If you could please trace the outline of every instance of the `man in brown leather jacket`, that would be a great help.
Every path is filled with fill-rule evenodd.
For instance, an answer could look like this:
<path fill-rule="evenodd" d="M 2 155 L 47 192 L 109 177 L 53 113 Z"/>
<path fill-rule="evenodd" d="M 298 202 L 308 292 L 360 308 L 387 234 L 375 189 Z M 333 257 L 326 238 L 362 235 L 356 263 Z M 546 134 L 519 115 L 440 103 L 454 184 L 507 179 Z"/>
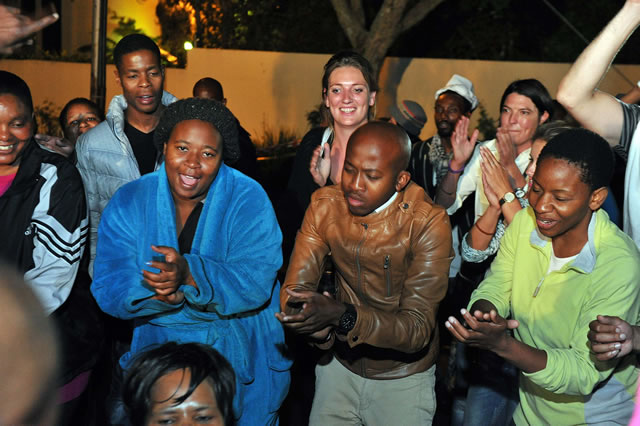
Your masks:
<path fill-rule="evenodd" d="M 439 303 L 446 293 L 449 267 L 452 257 L 450 224 L 446 212 L 434 204 L 421 187 L 409 181 L 411 176 L 406 170 L 411 148 L 409 138 L 402 129 L 389 123 L 371 122 L 355 131 L 349 141 L 340 185 L 324 187 L 314 193 L 297 238 L 281 294 L 282 312 L 276 315 L 286 327 L 306 336 L 323 349 L 332 349 L 334 357 L 330 363 L 316 367 L 316 390 L 309 424 L 394 424 L 400 420 L 404 424 L 430 424 L 435 411 L 434 375 L 438 346 L 436 315 Z M 335 299 L 316 291 L 328 253 L 334 261 L 337 291 Z"/>

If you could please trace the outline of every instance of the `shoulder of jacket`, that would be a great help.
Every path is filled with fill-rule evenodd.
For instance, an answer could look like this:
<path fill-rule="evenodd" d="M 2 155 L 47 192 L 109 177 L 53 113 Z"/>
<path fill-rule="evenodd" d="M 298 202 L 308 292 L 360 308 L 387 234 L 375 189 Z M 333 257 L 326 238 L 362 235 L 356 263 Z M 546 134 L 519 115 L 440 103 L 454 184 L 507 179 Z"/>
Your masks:
<path fill-rule="evenodd" d="M 121 153 L 121 143 L 114 131 L 113 125 L 105 120 L 90 131 L 80 136 L 76 145 L 76 150 L 79 168 L 83 168 L 91 163 L 95 163 L 96 159 L 94 151 L 106 152 L 111 151 Z"/>
<path fill-rule="evenodd" d="M 428 140 L 424 140 L 426 141 L 419 141 L 412 145 L 411 150 L 411 157 L 412 159 L 416 157 L 417 156 L 421 155 L 422 149 L 423 147 L 427 146 Z"/>
<path fill-rule="evenodd" d="M 311 201 L 312 203 L 317 201 L 329 199 L 338 200 L 344 200 L 344 194 L 341 189 L 339 185 L 330 185 L 318 189 L 314 191 L 311 197 Z"/>
<path fill-rule="evenodd" d="M 124 95 L 120 94 L 121 95 L 115 95 L 111 100 L 107 109 L 106 120 L 107 121 L 115 119 L 119 119 L 124 120 L 124 112 L 128 105 Z"/>
<path fill-rule="evenodd" d="M 149 173 L 137 179 L 125 183 L 121 185 L 112 193 L 111 200 L 126 199 L 127 204 L 140 202 L 148 197 L 151 192 L 155 192 L 159 186 L 158 177 L 153 173 Z"/>
<path fill-rule="evenodd" d="M 299 147 L 301 148 L 310 147 L 314 147 L 320 145 L 324 133 L 327 128 L 325 127 L 318 127 L 310 130 L 304 135 L 300 143 Z"/>
<path fill-rule="evenodd" d="M 49 164 L 55 168 L 59 180 L 63 180 L 69 182 L 73 181 L 81 184 L 82 180 L 80 174 L 77 168 L 66 158 L 56 154 L 50 153 L 46 153 L 42 158 L 42 163 Z"/>
<path fill-rule="evenodd" d="M 167 91 L 163 91 L 162 99 L 161 100 L 162 104 L 166 106 L 171 104 L 177 101 L 179 99 Z"/>
<path fill-rule="evenodd" d="M 226 170 L 222 176 L 218 175 L 222 178 L 228 180 L 227 185 L 230 185 L 234 196 L 238 196 L 248 202 L 262 204 L 267 203 L 271 204 L 267 194 L 263 187 L 256 181 L 250 177 L 245 175 L 241 172 L 225 164 L 224 166 Z"/>
<path fill-rule="evenodd" d="M 634 241 L 615 224 L 609 218 L 607 213 L 600 208 L 596 213 L 595 241 L 596 251 L 596 256 L 601 259 L 606 259 L 606 263 L 614 262 L 614 264 L 620 263 L 629 264 L 626 271 L 640 270 L 640 252 Z"/>
<path fill-rule="evenodd" d="M 434 203 L 426 193 L 423 188 L 411 181 L 410 184 L 404 189 L 402 201 L 409 207 L 413 207 L 411 209 L 417 218 L 430 219 L 438 215 L 443 215 L 447 216 L 446 211 L 444 208 Z"/>

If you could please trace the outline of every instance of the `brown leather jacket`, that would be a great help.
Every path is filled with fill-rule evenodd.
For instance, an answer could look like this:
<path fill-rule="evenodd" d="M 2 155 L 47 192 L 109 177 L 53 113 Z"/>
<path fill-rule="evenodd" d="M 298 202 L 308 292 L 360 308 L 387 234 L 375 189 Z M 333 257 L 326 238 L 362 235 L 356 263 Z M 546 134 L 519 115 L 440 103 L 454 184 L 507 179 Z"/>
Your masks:
<path fill-rule="evenodd" d="M 434 204 L 421 187 L 412 182 L 383 211 L 362 217 L 354 216 L 349 212 L 344 195 L 338 186 L 324 187 L 314 193 L 297 238 L 281 293 L 281 305 L 286 312 L 292 312 L 286 304 L 288 296 L 284 289 L 316 290 L 326 258 L 329 252 L 334 263 L 337 292 L 336 299 L 356 306 L 357 320 L 354 328 L 345 336 L 332 337 L 327 347 L 333 346 L 334 352 L 339 361 L 353 372 L 363 377 L 377 379 L 394 379 L 425 371 L 433 365 L 438 353 L 437 308 L 447 290 L 449 266 L 453 256 L 449 219 L 444 209 Z"/>

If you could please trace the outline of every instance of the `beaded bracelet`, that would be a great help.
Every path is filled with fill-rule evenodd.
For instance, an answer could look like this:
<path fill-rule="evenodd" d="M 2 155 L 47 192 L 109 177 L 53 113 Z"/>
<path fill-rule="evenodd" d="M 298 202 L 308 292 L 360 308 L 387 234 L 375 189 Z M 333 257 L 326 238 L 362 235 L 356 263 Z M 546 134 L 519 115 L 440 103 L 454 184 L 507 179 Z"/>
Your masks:
<path fill-rule="evenodd" d="M 459 170 L 455 170 L 451 168 L 451 160 L 449 160 L 448 165 L 448 171 L 454 174 L 459 174 L 463 172 L 465 167 L 464 166 L 460 169 Z"/>
<path fill-rule="evenodd" d="M 475 225 L 478 230 L 482 233 L 488 236 L 493 236 L 495 232 L 495 231 L 492 233 L 487 232 L 481 229 L 478 223 L 476 221 Z"/>

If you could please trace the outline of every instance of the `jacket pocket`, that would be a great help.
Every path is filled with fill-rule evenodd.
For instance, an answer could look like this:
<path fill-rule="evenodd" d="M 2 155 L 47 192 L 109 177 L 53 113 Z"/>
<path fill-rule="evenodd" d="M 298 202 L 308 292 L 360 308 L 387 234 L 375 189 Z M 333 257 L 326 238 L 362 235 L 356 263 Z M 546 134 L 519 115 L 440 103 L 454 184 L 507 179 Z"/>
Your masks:
<path fill-rule="evenodd" d="M 384 262 L 383 266 L 386 286 L 386 293 L 387 297 L 391 297 L 392 295 L 392 290 L 393 284 L 392 286 L 391 265 L 391 255 L 388 254 L 384 256 Z"/>

